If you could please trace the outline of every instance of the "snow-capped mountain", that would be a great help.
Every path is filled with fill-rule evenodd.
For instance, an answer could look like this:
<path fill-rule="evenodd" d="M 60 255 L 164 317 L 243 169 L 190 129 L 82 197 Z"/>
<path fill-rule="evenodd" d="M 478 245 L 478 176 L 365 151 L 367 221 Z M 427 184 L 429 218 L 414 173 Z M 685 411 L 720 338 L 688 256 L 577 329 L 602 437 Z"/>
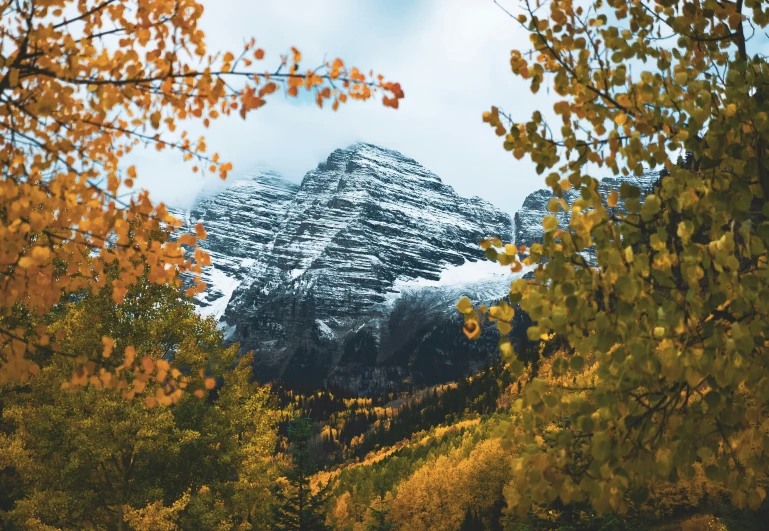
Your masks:
<path fill-rule="evenodd" d="M 514 215 L 515 229 L 515 244 L 520 245 L 530 245 L 536 242 L 541 242 L 544 234 L 544 229 L 542 223 L 544 216 L 555 215 L 559 221 L 559 226 L 563 228 L 568 227 L 572 212 L 560 210 L 556 215 L 547 210 L 548 203 L 553 196 L 551 189 L 543 189 L 534 192 L 525 199 L 523 205 Z M 598 188 L 599 192 L 606 198 L 612 189 L 618 190 L 623 182 L 636 186 L 645 194 L 652 188 L 653 184 L 659 180 L 661 172 L 653 169 L 639 176 L 631 176 L 621 179 L 614 177 L 603 178 Z M 570 205 L 579 197 L 579 193 L 572 189 L 564 193 L 564 199 Z M 622 209 L 625 202 L 621 200 L 618 208 Z"/>
<path fill-rule="evenodd" d="M 527 245 L 542 238 L 542 221 L 552 194 L 545 189 L 528 196 L 513 223 L 509 216 L 481 198 L 464 198 L 414 160 L 394 151 L 363 143 L 337 150 L 304 177 L 299 186 L 267 171 L 235 183 L 223 192 L 199 201 L 188 211 L 175 213 L 185 218 L 187 231 L 201 220 L 209 234 L 201 246 L 211 254 L 212 266 L 203 269 L 209 289 L 197 299 L 202 313 L 218 319 L 228 341 L 240 343 L 242 351 L 255 351 L 255 370 L 261 379 L 281 378 L 297 383 L 331 383 L 362 392 L 406 384 L 427 385 L 458 378 L 496 357 L 496 333 L 485 334 L 480 341 L 468 341 L 461 332 L 461 318 L 453 308 L 459 298 L 466 295 L 478 303 L 493 303 L 506 295 L 511 281 L 527 271 L 516 273 L 486 260 L 478 242 L 488 236 Z M 630 181 L 647 191 L 660 175 L 655 171 Z M 518 339 L 525 342 L 526 316 L 517 316 Z M 604 179 L 600 190 L 606 194 L 621 183 L 616 179 Z M 558 214 L 562 225 L 568 224 L 568 213 Z M 566 198 L 570 204 L 577 196 L 570 191 Z"/>
<path fill-rule="evenodd" d="M 385 325 L 402 288 L 412 282 L 437 282 L 446 277 L 446 271 L 484 260 L 478 242 L 489 235 L 512 240 L 512 223 L 509 216 L 480 198 L 464 198 L 421 165 L 399 153 L 368 144 L 357 144 L 334 152 L 315 169 L 307 173 L 286 211 L 283 223 L 243 282 L 237 287 L 221 321 L 231 341 L 239 342 L 244 350 L 254 350 L 265 375 L 274 376 L 307 364 L 298 360 L 311 361 L 315 372 L 337 366 L 342 358 L 345 339 L 365 328 L 371 333 L 374 345 L 373 360 L 380 364 L 394 353 L 386 347 L 390 334 Z M 441 307 L 450 309 L 455 302 L 453 298 Z"/>

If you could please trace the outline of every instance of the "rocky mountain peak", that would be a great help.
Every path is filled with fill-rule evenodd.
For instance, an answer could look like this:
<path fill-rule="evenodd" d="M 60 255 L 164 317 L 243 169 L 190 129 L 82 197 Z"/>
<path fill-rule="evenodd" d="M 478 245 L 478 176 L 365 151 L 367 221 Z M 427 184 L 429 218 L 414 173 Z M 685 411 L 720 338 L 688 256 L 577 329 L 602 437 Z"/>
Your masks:
<path fill-rule="evenodd" d="M 248 275 L 235 291 L 222 320 L 231 340 L 240 342 L 244 349 L 260 352 L 260 360 L 279 374 L 285 370 L 298 350 L 319 348 L 332 337 L 337 342 L 363 326 L 373 328 L 377 341 L 381 338 L 383 304 L 398 292 L 395 282 L 413 279 L 438 280 L 444 270 L 484 258 L 478 244 L 484 237 L 495 236 L 510 240 L 513 232 L 511 217 L 480 198 L 462 198 L 437 176 L 412 159 L 398 152 L 369 144 L 359 143 L 331 153 L 327 159 L 305 175 L 297 192 L 285 211 L 283 223 Z M 328 363 L 334 366 L 340 354 L 331 348 Z"/>
<path fill-rule="evenodd" d="M 520 245 L 530 245 L 536 242 L 541 242 L 544 234 L 544 229 L 541 222 L 545 216 L 552 215 L 556 216 L 561 227 L 568 227 L 572 212 L 560 210 L 555 214 L 550 213 L 546 208 L 553 195 L 551 189 L 542 189 L 534 192 L 526 197 L 521 208 L 514 214 L 515 232 L 515 244 Z M 615 177 L 608 177 L 601 180 L 598 190 L 605 198 L 614 189 L 619 190 L 621 183 L 626 182 L 641 189 L 643 195 L 649 192 L 653 186 L 660 178 L 661 170 L 649 170 L 640 175 L 621 178 Z M 564 200 L 570 205 L 579 197 L 579 193 L 572 189 L 564 193 Z M 622 208 L 622 201 L 618 207 Z"/>

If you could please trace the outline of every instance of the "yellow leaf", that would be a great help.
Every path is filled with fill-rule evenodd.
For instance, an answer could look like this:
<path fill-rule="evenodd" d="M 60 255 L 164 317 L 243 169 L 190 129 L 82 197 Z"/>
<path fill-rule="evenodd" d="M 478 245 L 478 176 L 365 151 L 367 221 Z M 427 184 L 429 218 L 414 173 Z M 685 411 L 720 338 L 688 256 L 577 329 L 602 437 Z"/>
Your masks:
<path fill-rule="evenodd" d="M 546 232 L 550 232 L 556 230 L 558 227 L 558 219 L 554 216 L 546 216 L 543 220 L 543 226 Z"/>
<path fill-rule="evenodd" d="M 617 207 L 619 198 L 619 194 L 618 194 L 617 190 L 612 190 L 609 195 L 607 199 L 607 202 L 608 206 L 613 208 Z"/>
<path fill-rule="evenodd" d="M 464 323 L 463 327 L 463 331 L 467 337 L 467 338 L 472 340 L 476 339 L 480 336 L 481 330 L 480 326 L 477 321 L 473 320 L 469 320 Z"/>
<path fill-rule="evenodd" d="M 44 261 L 48 259 L 50 255 L 50 249 L 47 247 L 39 246 L 35 246 L 32 250 L 31 255 L 34 259 L 40 262 Z"/>
<path fill-rule="evenodd" d="M 466 297 L 462 297 L 456 305 L 456 308 L 460 313 L 465 314 L 469 313 L 473 311 L 473 306 L 470 300 Z"/>
<path fill-rule="evenodd" d="M 621 113 L 614 117 L 614 119 L 615 123 L 619 125 L 624 125 L 627 121 L 628 117 L 625 113 Z"/>
<path fill-rule="evenodd" d="M 552 197 L 549 201 L 548 203 L 547 210 L 552 213 L 556 213 L 560 210 L 560 205 L 559 201 L 557 197 Z"/>

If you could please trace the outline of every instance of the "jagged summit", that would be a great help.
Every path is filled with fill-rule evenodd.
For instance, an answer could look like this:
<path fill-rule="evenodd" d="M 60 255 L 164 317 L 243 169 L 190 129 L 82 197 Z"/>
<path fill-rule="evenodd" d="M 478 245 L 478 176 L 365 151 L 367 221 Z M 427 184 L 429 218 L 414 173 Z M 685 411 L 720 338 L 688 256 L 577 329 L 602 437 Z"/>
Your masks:
<path fill-rule="evenodd" d="M 441 178 L 426 169 L 413 159 L 405 156 L 399 152 L 369 143 L 357 142 L 345 148 L 333 151 L 325 161 L 319 164 L 319 169 L 326 168 L 339 170 L 353 173 L 353 169 L 367 169 L 373 172 L 386 172 L 390 171 L 404 173 L 415 179 L 425 179 L 441 183 Z"/>
<path fill-rule="evenodd" d="M 478 242 L 489 235 L 511 240 L 513 231 L 511 217 L 480 198 L 465 199 L 420 164 L 398 152 L 370 144 L 358 143 L 332 152 L 326 160 L 307 173 L 286 209 L 280 226 L 230 300 L 222 320 L 230 339 L 241 343 L 243 350 L 257 350 L 259 361 L 278 375 L 300 363 L 298 358 L 310 351 L 313 362 L 321 359 L 325 369 L 335 366 L 341 355 L 340 344 L 362 326 L 372 329 L 378 343 L 387 335 L 387 301 L 399 291 L 395 283 L 421 279 L 437 282 L 445 270 L 484 258 Z M 375 351 L 374 359 L 387 357 L 390 352 Z"/>

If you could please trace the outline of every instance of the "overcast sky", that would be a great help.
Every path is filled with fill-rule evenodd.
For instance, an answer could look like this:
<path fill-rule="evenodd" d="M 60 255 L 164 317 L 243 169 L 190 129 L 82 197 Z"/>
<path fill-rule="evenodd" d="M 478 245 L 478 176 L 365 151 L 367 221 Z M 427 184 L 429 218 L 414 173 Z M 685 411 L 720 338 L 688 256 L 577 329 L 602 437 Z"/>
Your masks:
<path fill-rule="evenodd" d="M 237 117 L 218 121 L 205 133 L 209 148 L 233 163 L 235 179 L 261 167 L 272 169 L 297 182 L 332 151 L 360 140 L 397 150 L 417 160 L 463 196 L 480 195 L 512 215 L 528 193 L 545 185 L 527 161 L 518 161 L 502 149 L 501 142 L 480 116 L 494 104 L 524 121 L 536 107 L 548 107 L 546 94 L 531 96 L 525 83 L 514 77 L 509 68 L 509 53 L 512 48 L 527 48 L 527 35 L 491 0 L 206 0 L 203 29 L 208 35 L 209 49 L 239 50 L 244 40 L 253 35 L 267 54 L 264 64 L 272 67 L 279 62 L 279 55 L 294 45 L 303 52 L 305 66 L 320 64 L 323 58 L 342 57 L 348 65 L 385 74 L 388 79 L 400 82 L 407 96 L 397 111 L 382 106 L 379 102 L 349 103 L 336 112 L 277 96 L 245 121 Z M 178 154 L 159 154 L 152 148 L 132 156 L 140 171 L 139 185 L 148 188 L 155 199 L 185 207 L 206 187 L 215 186 L 219 177 L 194 175 Z"/>

